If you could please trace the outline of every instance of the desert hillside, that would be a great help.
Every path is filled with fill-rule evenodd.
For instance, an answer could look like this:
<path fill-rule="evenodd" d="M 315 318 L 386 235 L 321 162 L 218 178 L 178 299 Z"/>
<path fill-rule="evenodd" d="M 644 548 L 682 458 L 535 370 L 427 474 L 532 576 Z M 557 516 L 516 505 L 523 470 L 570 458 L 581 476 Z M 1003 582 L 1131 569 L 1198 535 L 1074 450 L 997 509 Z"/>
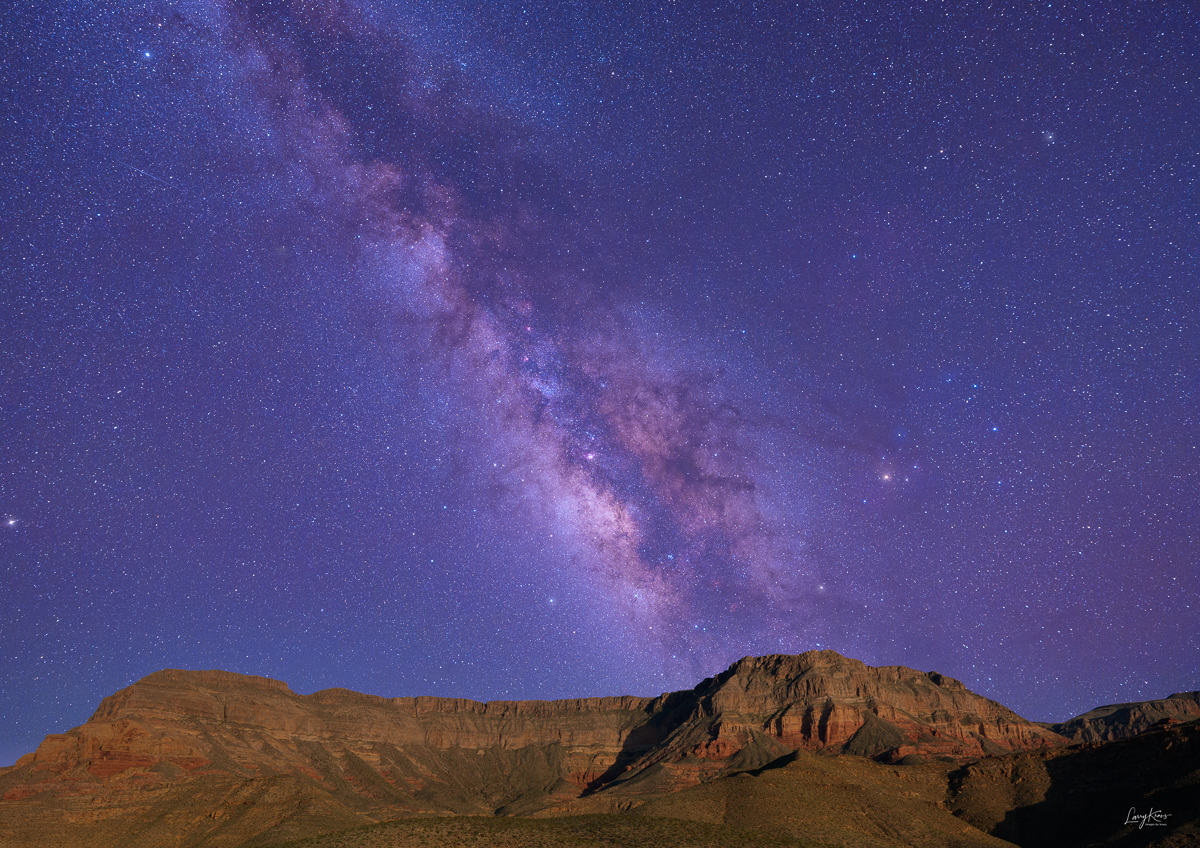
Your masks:
<path fill-rule="evenodd" d="M 1054 798 L 1063 773 L 1081 783 L 1093 764 L 1063 733 L 1127 735 L 1127 749 L 1150 762 L 1170 749 L 1185 751 L 1194 740 L 1178 727 L 1142 727 L 1164 708 L 1151 706 L 1086 716 L 1053 728 L 1030 722 L 944 675 L 896 666 L 874 668 L 827 650 L 792 656 L 748 657 L 692 689 L 652 697 L 607 697 L 549 701 L 480 702 L 430 697 L 386 698 L 336 689 L 299 696 L 280 681 L 216 671 L 160 671 L 103 700 L 87 724 L 47 739 L 12 767 L 0 771 L 0 846 L 245 846 L 278 843 L 397 820 L 410 822 L 378 830 L 348 831 L 337 839 L 425 838 L 449 828 L 470 845 L 529 827 L 527 839 L 578 839 L 585 820 L 545 823 L 562 816 L 595 815 L 596 833 L 663 826 L 654 819 L 687 821 L 699 840 L 757 839 L 756 833 L 826 844 L 898 845 L 996 845 L 993 835 L 1022 836 L 1024 809 Z M 1168 722 L 1187 717 L 1194 700 L 1178 697 Z M 1145 739 L 1171 736 L 1161 752 L 1145 748 Z M 1125 787 L 1135 796 L 1156 789 L 1139 783 Z M 512 816 L 544 823 L 495 824 Z M 479 817 L 430 824 L 428 817 Z"/>

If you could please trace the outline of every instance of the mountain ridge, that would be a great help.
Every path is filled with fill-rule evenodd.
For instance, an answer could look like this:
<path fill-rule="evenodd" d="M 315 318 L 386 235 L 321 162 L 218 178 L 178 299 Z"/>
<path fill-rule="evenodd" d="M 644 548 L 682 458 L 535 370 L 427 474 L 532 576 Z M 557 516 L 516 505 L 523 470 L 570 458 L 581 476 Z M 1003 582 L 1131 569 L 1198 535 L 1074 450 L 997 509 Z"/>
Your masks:
<path fill-rule="evenodd" d="M 484 701 L 426 696 L 390 698 L 335 688 L 300 696 L 282 681 L 222 671 L 159 670 L 104 699 L 86 724 L 48 737 L 36 750 L 0 772 L 0 844 L 18 846 L 79 844 L 136 846 L 160 844 L 171 833 L 183 833 L 181 845 L 241 846 L 249 839 L 281 839 L 414 815 L 539 816 L 634 809 L 647 801 L 742 773 L 755 773 L 800 754 L 827 757 L 846 755 L 883 765 L 943 762 L 939 775 L 970 761 L 1066 748 L 1072 740 L 972 691 L 955 678 L 900 666 L 873 667 L 827 650 L 744 658 L 692 688 L 653 697 L 616 696 L 538 701 Z"/>
<path fill-rule="evenodd" d="M 1200 691 L 1172 693 L 1163 699 L 1113 704 L 1100 706 L 1064 722 L 1049 725 L 1049 729 L 1075 742 L 1090 742 L 1113 741 L 1132 737 L 1162 723 L 1190 721 L 1200 717 Z"/>

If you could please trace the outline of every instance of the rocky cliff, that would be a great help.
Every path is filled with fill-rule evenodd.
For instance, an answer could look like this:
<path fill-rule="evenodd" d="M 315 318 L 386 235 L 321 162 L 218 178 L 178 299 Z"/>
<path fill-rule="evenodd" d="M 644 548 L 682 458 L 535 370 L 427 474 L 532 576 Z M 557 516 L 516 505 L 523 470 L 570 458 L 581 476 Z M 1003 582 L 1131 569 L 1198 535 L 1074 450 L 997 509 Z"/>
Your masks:
<path fill-rule="evenodd" d="M 648 698 L 626 697 L 488 703 L 442 698 L 384 698 L 335 689 L 299 696 L 279 681 L 215 671 L 158 671 L 103 701 L 87 724 L 52 737 L 0 776 L 0 845 L 241 845 L 250 837 L 277 839 L 412 814 L 523 814 L 569 810 L 582 797 L 595 809 L 625 807 L 647 797 L 759 767 L 795 750 L 862 755 L 884 761 L 932 757 L 959 758 L 1061 746 L 1065 739 L 970 691 L 951 678 L 897 666 L 873 668 L 826 650 L 799 655 L 746 658 L 692 690 Z"/>
<path fill-rule="evenodd" d="M 1166 724 L 1186 722 L 1200 718 L 1200 691 L 1171 694 L 1165 699 L 1103 706 L 1063 723 L 1050 725 L 1050 729 L 1067 738 L 1073 743 L 1084 742 L 1114 741 L 1138 735 L 1156 726 Z"/>

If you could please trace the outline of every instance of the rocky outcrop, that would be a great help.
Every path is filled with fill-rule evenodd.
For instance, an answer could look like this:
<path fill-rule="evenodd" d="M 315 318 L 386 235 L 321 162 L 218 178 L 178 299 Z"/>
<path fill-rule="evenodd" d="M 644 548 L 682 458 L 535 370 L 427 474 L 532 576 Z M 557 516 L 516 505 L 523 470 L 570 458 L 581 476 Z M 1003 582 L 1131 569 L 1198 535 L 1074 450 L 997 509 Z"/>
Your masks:
<path fill-rule="evenodd" d="M 1051 729 L 1074 743 L 1087 742 L 1112 741 L 1129 738 L 1159 725 L 1192 721 L 1200 718 L 1200 691 L 1171 694 L 1167 699 L 1102 706 L 1063 723 L 1051 725 Z"/>
<path fill-rule="evenodd" d="M 946 804 L 958 816 L 983 831 L 1026 848 L 1085 848 L 1089 846 L 1190 846 L 1200 841 L 1200 722 L 1159 724 L 1136 736 L 1113 742 L 1085 743 L 1064 748 L 1016 753 L 967 763 L 949 774 Z M 1148 816 L 1153 811 L 1157 812 L 1144 826 L 1137 816 Z"/>
<path fill-rule="evenodd" d="M 130 845 L 161 844 L 167 833 L 190 834 L 178 844 L 237 845 L 249 838 L 313 833 L 311 819 L 327 829 L 412 814 L 519 814 L 569 809 L 580 796 L 609 797 L 618 806 L 769 763 L 795 750 L 856 754 L 891 762 L 910 756 L 960 758 L 1065 745 L 1063 738 L 972 692 L 951 678 L 897 666 L 872 668 L 827 650 L 798 655 L 747 658 L 693 689 L 652 698 L 620 697 L 552 701 L 483 702 L 428 697 L 384 698 L 337 689 L 301 696 L 279 681 L 215 671 L 162 670 L 105 699 L 87 724 L 54 736 L 0 775 L 0 843 L 9 844 L 61 844 Z M 138 821 L 158 822 L 139 830 Z"/>
<path fill-rule="evenodd" d="M 782 655 L 743 658 L 719 676 L 705 680 L 693 690 L 660 698 L 646 724 L 627 743 L 614 765 L 592 789 L 616 794 L 672 791 L 739 770 L 758 768 L 795 750 L 866 756 L 886 762 L 935 757 L 959 759 L 1065 745 L 1066 740 L 1048 729 L 1025 720 L 1003 706 L 969 691 L 961 682 L 934 672 L 924 673 L 900 666 L 872 667 L 830 651 L 813 651 L 798 656 Z"/>
<path fill-rule="evenodd" d="M 703 711 L 724 717 L 723 726 L 732 730 L 739 715 L 744 726 L 760 729 L 790 749 L 835 750 L 876 757 L 897 758 L 912 753 L 966 757 L 1063 744 L 1061 737 L 1024 719 L 999 704 L 969 691 L 961 682 L 935 672 L 923 673 L 901 666 L 871 667 L 828 650 L 793 656 L 780 655 L 742 659 L 721 676 L 697 688 Z"/>

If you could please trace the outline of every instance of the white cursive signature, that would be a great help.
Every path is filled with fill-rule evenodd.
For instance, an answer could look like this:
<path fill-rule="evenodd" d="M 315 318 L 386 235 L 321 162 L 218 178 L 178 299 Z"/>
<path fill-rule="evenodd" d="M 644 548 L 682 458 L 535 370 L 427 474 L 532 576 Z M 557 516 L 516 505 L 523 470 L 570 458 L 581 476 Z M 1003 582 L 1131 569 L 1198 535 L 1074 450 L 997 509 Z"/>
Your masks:
<path fill-rule="evenodd" d="M 1124 824 L 1137 824 L 1139 830 L 1146 826 L 1166 826 L 1166 820 L 1171 814 L 1165 813 L 1161 810 L 1155 811 L 1152 806 L 1148 813 L 1142 814 L 1138 814 L 1135 808 L 1130 807 Z"/>

